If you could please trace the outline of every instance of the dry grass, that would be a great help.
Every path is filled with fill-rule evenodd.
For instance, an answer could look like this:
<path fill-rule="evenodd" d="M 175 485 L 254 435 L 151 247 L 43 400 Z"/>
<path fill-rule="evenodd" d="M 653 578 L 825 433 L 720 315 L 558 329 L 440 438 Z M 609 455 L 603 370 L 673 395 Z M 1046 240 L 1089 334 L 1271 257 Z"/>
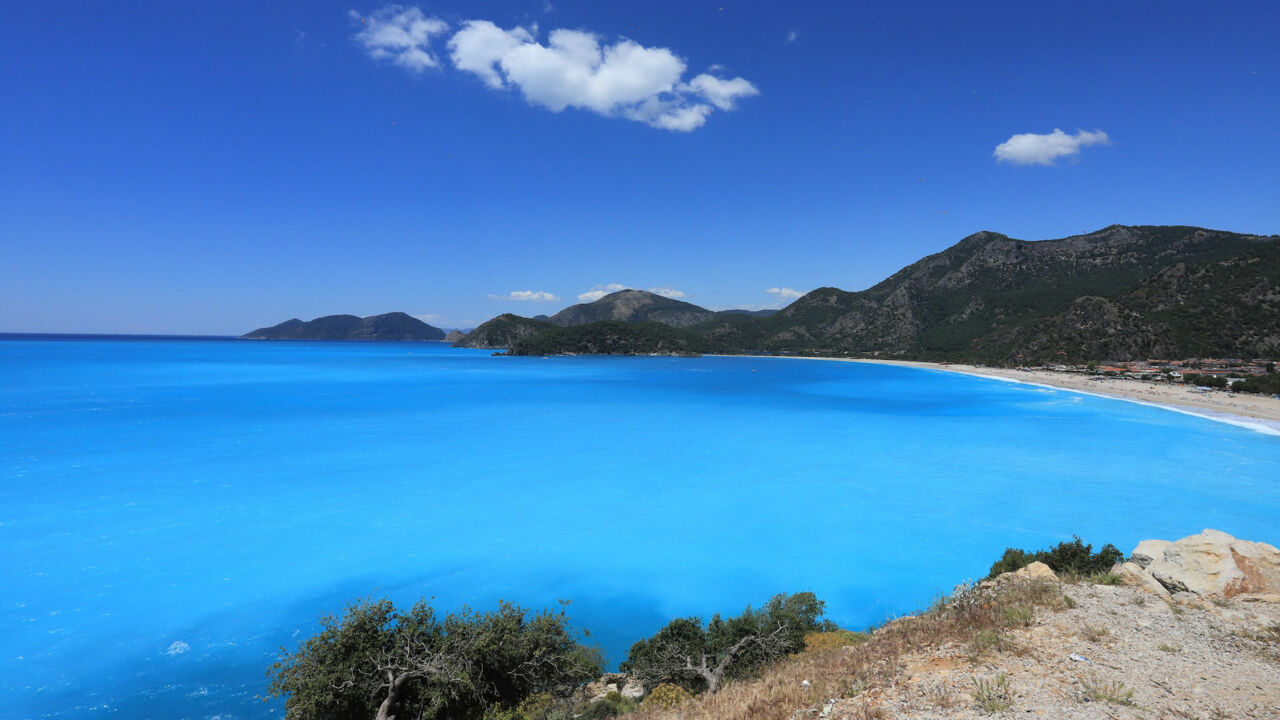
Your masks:
<path fill-rule="evenodd" d="M 951 690 L 948 685 L 943 682 L 938 681 L 929 685 L 926 690 L 926 694 L 931 704 L 940 709 L 949 709 L 953 707 L 957 704 L 958 700 L 956 696 Z"/>
<path fill-rule="evenodd" d="M 1003 634 L 1028 622 L 1037 609 L 1063 610 L 1068 606 L 1062 591 L 1054 582 L 1005 582 L 993 587 L 960 586 L 952 597 L 938 601 L 927 612 L 886 623 L 858 645 L 809 649 L 784 662 L 765 669 L 759 677 L 729 684 L 716 694 L 699 696 L 670 710 L 642 709 L 629 717 L 642 720 L 785 720 L 806 707 L 816 713 L 829 698 L 867 697 L 854 717 L 876 718 L 880 708 L 875 703 L 875 691 L 892 686 L 900 680 L 906 655 L 971 643 L 975 636 L 987 632 L 998 643 L 1007 643 Z"/>
<path fill-rule="evenodd" d="M 1095 676 L 1079 677 L 1081 689 L 1080 696 L 1081 701 L 1095 701 L 1106 702 L 1114 704 L 1131 706 L 1135 704 L 1133 699 L 1134 691 L 1126 687 L 1124 683 L 1116 680 L 1103 680 Z"/>
<path fill-rule="evenodd" d="M 1100 642 L 1110 635 L 1110 632 L 1107 628 L 1099 626 L 1094 626 L 1086 622 L 1082 627 L 1081 634 L 1082 637 L 1095 644 Z"/>
<path fill-rule="evenodd" d="M 845 630 L 844 629 L 826 632 L 814 632 L 806 634 L 804 638 L 806 651 L 813 652 L 831 650 L 837 650 L 847 646 L 859 645 L 868 639 L 868 634 Z"/>
<path fill-rule="evenodd" d="M 1012 692 L 1008 683 L 1007 677 L 1003 672 L 991 678 L 973 678 L 974 688 L 973 695 L 977 709 L 989 714 L 1001 712 L 1012 707 Z"/>

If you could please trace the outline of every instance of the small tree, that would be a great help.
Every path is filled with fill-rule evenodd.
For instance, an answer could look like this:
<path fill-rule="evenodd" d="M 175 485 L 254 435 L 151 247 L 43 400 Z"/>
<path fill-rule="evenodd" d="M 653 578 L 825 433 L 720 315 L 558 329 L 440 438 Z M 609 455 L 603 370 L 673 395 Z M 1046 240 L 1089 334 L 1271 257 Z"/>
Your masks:
<path fill-rule="evenodd" d="M 821 620 L 825 605 L 811 592 L 775 596 L 758 611 L 748 607 L 741 615 L 725 620 L 717 614 L 705 627 L 697 616 L 673 620 L 653 637 L 634 644 L 621 668 L 649 685 L 666 682 L 682 686 L 692 691 L 717 692 L 725 678 L 744 675 L 783 656 L 803 649 L 805 633 L 828 628 L 832 625 Z"/>
<path fill-rule="evenodd" d="M 348 607 L 342 617 L 325 616 L 320 633 L 306 640 L 292 653 L 282 649 L 280 660 L 270 668 L 270 696 L 286 698 L 286 719 L 309 720 L 316 718 L 378 720 L 478 717 L 490 704 L 515 704 L 536 691 L 563 695 L 600 673 L 599 654 L 581 646 L 571 634 L 563 606 L 559 612 L 545 611 L 533 615 L 511 603 L 501 603 L 497 611 L 484 614 L 465 609 L 439 620 L 430 606 L 420 601 L 407 613 L 398 613 L 389 600 L 356 602 Z"/>

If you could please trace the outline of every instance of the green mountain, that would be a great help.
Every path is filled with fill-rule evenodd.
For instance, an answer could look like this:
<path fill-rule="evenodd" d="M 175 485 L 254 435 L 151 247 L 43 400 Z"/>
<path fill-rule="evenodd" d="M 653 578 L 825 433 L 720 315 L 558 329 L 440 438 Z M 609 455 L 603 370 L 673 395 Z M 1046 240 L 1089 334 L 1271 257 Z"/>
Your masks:
<path fill-rule="evenodd" d="M 491 349 L 504 349 L 509 348 L 521 339 L 550 330 L 556 327 L 545 321 L 527 318 L 507 313 L 494 318 L 482 324 L 453 343 L 456 347 Z"/>
<path fill-rule="evenodd" d="M 550 324 L 511 315 L 485 339 L 484 347 L 512 347 L 521 340 L 521 353 L 594 352 L 590 347 L 611 348 L 612 337 L 629 352 L 655 352 L 652 347 L 686 349 L 691 352 L 830 354 L 1000 363 L 1018 359 L 1072 361 L 1200 357 L 1280 358 L 1280 236 L 1247 235 L 1182 226 L 1114 226 L 1092 233 L 1055 240 L 1027 241 L 983 231 L 905 268 L 869 289 L 851 292 L 832 287 L 816 289 L 776 313 L 765 316 L 728 311 L 716 312 L 642 291 L 624 290 L 592 303 L 573 306 L 549 318 Z M 668 340 L 623 338 L 612 324 L 577 334 L 553 333 L 554 325 L 587 329 L 604 321 L 656 322 L 680 328 L 705 342 L 693 343 L 684 332 Z"/>
<path fill-rule="evenodd" d="M 446 336 L 443 331 L 402 312 L 395 312 L 362 318 L 351 315 L 340 315 L 326 316 L 305 322 L 295 318 L 271 327 L 258 329 L 241 336 L 247 339 L 339 340 L 385 340 L 408 341 L 441 340 Z"/>
<path fill-rule="evenodd" d="M 905 358 L 1004 361 L 1012 358 L 1081 360 L 1203 356 L 1266 357 L 1280 356 L 1280 238 L 1238 234 L 1191 227 L 1111 226 L 1098 232 L 1056 240 L 1024 241 L 989 232 L 973 234 L 949 249 L 916 262 L 869 289 L 857 292 L 822 287 L 765 319 L 721 318 L 691 327 L 724 350 L 868 355 Z"/>
<path fill-rule="evenodd" d="M 658 322 L 626 322 L 615 320 L 605 320 L 567 327 L 553 327 L 519 339 L 512 343 L 508 351 L 509 355 L 615 354 L 636 355 L 695 355 L 711 350 L 710 343 L 702 336 Z"/>
<path fill-rule="evenodd" d="M 595 301 L 571 306 L 548 318 L 549 323 L 561 326 L 572 326 L 605 320 L 628 322 L 641 322 L 654 321 L 673 327 L 688 327 L 714 318 L 716 313 L 693 304 L 665 297 L 644 290 L 623 290 L 606 295 Z"/>

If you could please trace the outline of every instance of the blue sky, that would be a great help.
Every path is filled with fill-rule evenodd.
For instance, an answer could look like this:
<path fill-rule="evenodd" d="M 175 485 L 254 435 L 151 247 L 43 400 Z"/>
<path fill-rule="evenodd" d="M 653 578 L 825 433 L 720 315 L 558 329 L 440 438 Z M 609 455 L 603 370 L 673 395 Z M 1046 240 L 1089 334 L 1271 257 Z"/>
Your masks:
<path fill-rule="evenodd" d="M 1117 223 L 1198 225 L 1259 234 L 1280 233 L 1280 51 L 1280 7 L 1272 3 L 965 3 L 487 2 L 403 4 L 335 2 L 41 2 L 6 8 L 0 46 L 0 331 L 236 334 L 293 317 L 404 310 L 444 327 L 473 325 L 501 312 L 550 313 L 610 284 L 664 290 L 709 307 L 766 307 L 822 285 L 861 289 L 977 230 L 993 230 L 1029 240 L 1061 237 Z"/>

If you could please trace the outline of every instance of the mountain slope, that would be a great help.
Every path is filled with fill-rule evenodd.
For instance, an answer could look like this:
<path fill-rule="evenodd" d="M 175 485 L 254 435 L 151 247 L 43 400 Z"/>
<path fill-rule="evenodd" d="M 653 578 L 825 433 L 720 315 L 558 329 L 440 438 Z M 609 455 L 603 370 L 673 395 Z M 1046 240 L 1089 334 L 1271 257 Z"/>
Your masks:
<path fill-rule="evenodd" d="M 453 343 L 455 347 L 490 349 L 503 349 L 508 348 L 521 339 L 557 328 L 548 322 L 519 316 L 512 314 L 503 314 L 482 324 L 460 339 Z"/>
<path fill-rule="evenodd" d="M 295 318 L 271 327 L 258 329 L 241 336 L 248 339 L 342 340 L 441 340 L 446 336 L 443 331 L 402 312 L 395 312 L 362 318 L 351 315 L 339 315 L 327 316 L 304 322 Z"/>
<path fill-rule="evenodd" d="M 634 354 L 687 355 L 698 354 L 709 350 L 708 340 L 699 335 L 656 322 L 627 322 L 612 320 L 605 320 L 567 327 L 554 327 L 520 339 L 511 344 L 508 355 Z"/>
<path fill-rule="evenodd" d="M 947 250 L 920 260 L 873 287 L 858 293 L 821 287 L 764 319 L 718 317 L 691 328 L 727 351 L 775 351 L 860 354 L 920 358 L 1002 360 L 1017 356 L 1072 359 L 1206 356 L 1274 356 L 1280 346 L 1280 309 L 1277 266 L 1278 239 L 1188 227 L 1112 226 L 1094 233 L 1055 240 L 1028 242 L 989 232 L 973 234 Z"/>
<path fill-rule="evenodd" d="M 687 327 L 714 318 L 716 313 L 693 304 L 668 298 L 644 290 L 622 290 L 605 296 L 593 302 L 574 305 L 564 309 L 549 318 L 552 324 L 567 327 L 605 320 L 614 320 L 626 322 L 637 322 L 654 321 L 673 327 Z"/>

